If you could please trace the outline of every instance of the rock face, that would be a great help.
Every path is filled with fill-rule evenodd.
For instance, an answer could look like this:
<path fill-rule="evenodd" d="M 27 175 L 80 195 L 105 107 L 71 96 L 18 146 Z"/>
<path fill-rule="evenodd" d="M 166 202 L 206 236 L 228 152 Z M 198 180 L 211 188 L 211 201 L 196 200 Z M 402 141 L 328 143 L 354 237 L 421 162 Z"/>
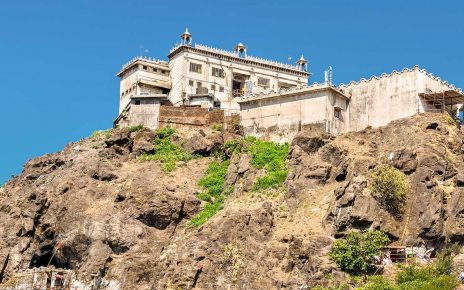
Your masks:
<path fill-rule="evenodd" d="M 440 115 L 421 115 L 392 123 L 385 127 L 334 137 L 307 131 L 301 132 L 292 143 L 287 162 L 289 172 L 284 188 L 258 192 L 252 190 L 254 182 L 266 173 L 250 165 L 251 156 L 245 153 L 238 154 L 224 148 L 224 143 L 241 137 L 225 133 L 208 134 L 196 132 L 188 137 L 173 134 L 172 141 L 198 156 L 170 173 L 164 172 L 159 162 L 140 162 L 136 156 L 153 152 L 154 133 L 144 129 L 132 133 L 125 129 L 115 129 L 110 136 L 100 136 L 69 145 L 61 152 L 46 155 L 29 161 L 21 174 L 10 180 L 0 191 L 0 282 L 5 290 L 21 270 L 44 267 L 65 269 L 74 280 L 89 288 L 97 282 L 101 289 L 310 289 L 318 284 L 329 285 L 347 279 L 327 257 L 333 240 L 352 230 L 379 229 L 386 231 L 393 242 L 405 245 L 427 244 L 439 247 L 446 241 L 464 243 L 464 179 L 463 140 L 461 132 Z M 190 226 L 188 221 L 204 208 L 205 204 L 195 195 L 204 190 L 197 185 L 213 158 L 213 151 L 222 151 L 231 159 L 224 183 L 235 190 L 226 197 L 223 209 L 199 228 Z M 386 210 L 370 195 L 371 173 L 376 166 L 388 163 L 406 174 L 412 189 L 405 200 L 403 216 L 394 216 Z"/>
<path fill-rule="evenodd" d="M 0 192 L 0 282 L 5 283 L 0 289 L 7 289 L 11 281 L 32 281 L 46 277 L 48 273 L 64 271 L 73 277 L 73 285 L 100 285 L 100 289 L 250 289 L 313 286 L 322 275 L 336 271 L 332 264 L 318 253 L 312 243 L 319 243 L 327 249 L 332 240 L 326 237 L 312 238 L 286 232 L 283 239 L 279 233 L 282 221 L 286 221 L 281 209 L 285 202 L 283 196 L 277 200 L 258 199 L 247 201 L 243 199 L 261 173 L 250 166 L 250 155 L 231 155 L 232 161 L 228 171 L 226 184 L 235 186 L 236 205 L 231 196 L 224 209 L 200 228 L 189 227 L 189 220 L 203 208 L 204 203 L 195 196 L 203 190 L 198 185 L 213 157 L 197 157 L 170 173 L 164 172 L 158 162 L 139 162 L 136 157 L 145 153 L 152 153 L 155 135 L 149 130 L 143 129 L 132 133 L 125 129 L 114 129 L 110 137 L 106 134 L 68 145 L 63 151 L 33 159 L 26 164 L 22 173 L 10 180 Z M 226 151 L 223 140 L 234 140 L 241 137 L 225 133 L 202 134 L 185 138 L 173 134 L 173 141 L 194 154 L 208 156 L 216 150 Z M 37 276 L 15 276 L 28 269 Z M 324 264 L 323 270 L 313 270 L 320 264 Z"/>
<path fill-rule="evenodd" d="M 333 142 L 346 150 L 347 168 L 347 179 L 335 192 L 335 200 L 326 217 L 325 226 L 332 231 L 335 236 L 341 236 L 351 229 L 381 229 L 387 232 L 391 239 L 401 245 L 416 245 L 422 243 L 433 246 L 439 247 L 445 242 L 462 242 L 462 218 L 459 213 L 464 210 L 461 200 L 462 186 L 460 173 L 464 167 L 461 147 L 464 141 L 458 128 L 447 123 L 446 117 L 439 118 L 435 115 L 426 115 L 398 121 L 380 129 L 351 134 L 348 141 L 347 135 Z M 404 205 L 404 213 L 400 216 L 394 216 L 381 207 L 369 193 L 370 172 L 376 165 L 387 163 L 407 174 L 411 188 Z"/>

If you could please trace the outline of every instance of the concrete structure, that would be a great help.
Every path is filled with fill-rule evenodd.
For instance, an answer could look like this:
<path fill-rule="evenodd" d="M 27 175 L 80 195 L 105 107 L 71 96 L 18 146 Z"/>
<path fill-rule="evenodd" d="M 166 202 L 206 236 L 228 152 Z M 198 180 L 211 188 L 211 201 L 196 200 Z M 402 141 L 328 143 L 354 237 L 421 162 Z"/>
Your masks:
<path fill-rule="evenodd" d="M 106 290 L 118 290 L 122 289 L 120 283 L 114 280 L 108 280 L 97 275 L 93 275 L 93 277 L 89 277 L 91 281 L 82 281 L 77 278 L 73 270 L 65 269 L 59 269 L 51 267 L 41 267 L 39 268 L 25 269 L 16 274 L 13 278 L 0 286 L 0 290 L 29 290 L 33 289 L 42 290 L 91 290 L 95 289 Z"/>
<path fill-rule="evenodd" d="M 308 86 L 309 75 L 307 61 L 302 55 L 294 65 L 248 56 L 246 46 L 241 43 L 237 44 L 231 52 L 198 44 L 192 45 L 192 35 L 186 30 L 181 36 L 181 43 L 172 48 L 168 56 L 169 61 L 154 60 L 150 58 L 135 58 L 125 65 L 117 75 L 121 78 L 119 115 L 114 124 L 121 126 L 129 126 L 141 124 L 154 129 L 159 128 L 160 106 L 173 106 L 202 107 L 210 110 L 223 109 L 225 117 L 236 114 L 240 116 L 245 133 L 280 141 L 292 139 L 295 134 L 305 126 L 316 123 L 332 134 L 361 130 L 369 126 L 376 127 L 384 125 L 394 120 L 429 111 L 456 111 L 456 105 L 464 103 L 464 95 L 462 91 L 417 67 L 354 82 L 337 86 L 332 85 L 332 68 L 325 72 L 325 82 L 321 84 L 314 83 Z M 182 118 L 176 118 L 177 122 L 182 123 Z M 192 122 L 187 117 L 185 123 Z M 188 116 L 191 113 L 186 113 L 180 116 Z"/>
<path fill-rule="evenodd" d="M 192 45 L 181 43 L 173 48 L 168 56 L 171 69 L 171 78 L 172 86 L 169 97 L 173 105 L 188 104 L 189 95 L 212 94 L 218 99 L 220 108 L 225 110 L 226 114 L 240 111 L 237 98 L 246 95 L 266 91 L 300 87 L 307 84 L 309 75 L 307 71 L 307 62 L 302 58 L 296 66 L 253 57 L 246 55 L 246 47 L 242 44 L 237 45 L 233 51 L 228 51 L 201 45 Z"/>
<path fill-rule="evenodd" d="M 329 84 L 315 84 L 310 86 L 291 90 L 284 90 L 277 93 L 259 94 L 248 97 L 243 97 L 239 101 L 241 108 L 241 124 L 244 128 L 245 134 L 249 135 L 253 135 L 276 141 L 290 141 L 297 132 L 307 125 L 313 124 L 317 124 L 329 133 L 338 134 L 346 131 L 348 115 L 347 110 L 349 102 L 349 97 L 338 90 L 336 87 Z"/>
<path fill-rule="evenodd" d="M 390 74 L 383 74 L 379 77 L 372 77 L 368 80 L 364 79 L 358 82 L 352 82 L 348 85 L 342 84 L 337 87 L 331 85 L 329 74 L 326 74 L 326 83 L 322 84 L 316 83 L 304 88 L 285 90 L 250 95 L 239 100 L 241 107 L 241 124 L 244 128 L 245 133 L 280 141 L 290 141 L 297 132 L 303 127 L 310 124 L 317 124 L 327 132 L 335 134 L 361 130 L 369 126 L 376 127 L 382 126 L 392 121 L 424 112 L 439 112 L 448 111 L 452 117 L 456 115 L 457 105 L 464 103 L 464 95 L 461 90 L 416 66 L 411 69 L 404 69 L 400 72 L 395 71 Z"/>
<path fill-rule="evenodd" d="M 350 82 L 348 85 L 342 84 L 337 88 L 342 92 L 350 97 L 348 125 L 345 131 L 356 131 L 364 129 L 368 126 L 377 127 L 385 125 L 393 120 L 408 117 L 417 113 L 449 111 L 452 115 L 453 105 L 464 103 L 464 96 L 462 90 L 434 76 L 423 69 L 416 66 L 411 69 L 403 69 L 401 72 L 395 71 L 390 74 L 383 74 L 379 77 L 372 77 L 368 80 L 362 79 L 358 82 Z"/>
<path fill-rule="evenodd" d="M 223 109 L 227 115 L 239 113 L 239 106 L 237 100 L 241 96 L 267 91 L 302 87 L 307 84 L 310 74 L 307 70 L 309 65 L 302 55 L 295 65 L 287 64 L 250 56 L 247 55 L 247 47 L 240 43 L 236 45 L 233 51 L 229 51 L 192 43 L 192 35 L 186 30 L 181 36 L 181 43 L 172 48 L 168 56 L 169 61 L 156 60 L 146 57 L 137 57 L 126 63 L 117 74 L 120 79 L 120 100 L 119 115 L 114 125 L 127 126 L 138 122 L 152 128 L 157 128 L 155 118 L 152 114 L 148 119 L 140 115 L 156 110 L 152 100 L 158 105 L 163 102 L 156 100 L 164 94 L 173 106 L 189 105 Z M 152 98 L 149 102 L 140 102 L 136 114 L 133 100 Z M 142 110 L 143 105 L 148 107 Z"/>
<path fill-rule="evenodd" d="M 119 114 L 130 104 L 131 97 L 136 96 L 141 96 L 165 94 L 169 93 L 171 86 L 170 71 L 169 64 L 164 61 L 147 58 L 138 57 L 133 59 L 123 66 L 121 70 L 117 74 L 120 79 L 120 99 Z"/>

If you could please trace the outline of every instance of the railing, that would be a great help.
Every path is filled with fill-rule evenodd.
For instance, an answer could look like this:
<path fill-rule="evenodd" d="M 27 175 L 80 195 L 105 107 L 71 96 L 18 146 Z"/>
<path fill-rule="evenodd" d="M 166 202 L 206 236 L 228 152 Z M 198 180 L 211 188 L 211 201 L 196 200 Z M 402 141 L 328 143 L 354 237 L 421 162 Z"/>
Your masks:
<path fill-rule="evenodd" d="M 241 97 L 245 95 L 244 91 L 240 89 L 237 89 L 232 91 L 232 95 L 234 98 L 239 97 Z"/>

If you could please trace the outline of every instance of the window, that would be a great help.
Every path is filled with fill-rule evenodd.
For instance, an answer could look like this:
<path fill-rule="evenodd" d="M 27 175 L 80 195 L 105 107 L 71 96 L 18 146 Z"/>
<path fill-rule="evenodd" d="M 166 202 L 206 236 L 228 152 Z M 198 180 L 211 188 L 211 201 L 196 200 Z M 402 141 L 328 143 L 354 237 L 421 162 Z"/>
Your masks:
<path fill-rule="evenodd" d="M 141 103 L 141 101 L 139 100 L 135 100 L 134 103 L 136 105 L 140 105 Z"/>
<path fill-rule="evenodd" d="M 340 119 L 341 119 L 341 110 L 337 108 L 335 108 L 334 113 L 335 118 Z"/>
<path fill-rule="evenodd" d="M 157 69 L 155 68 L 153 68 L 153 72 L 157 72 Z"/>
<path fill-rule="evenodd" d="M 216 88 L 215 84 L 212 84 L 211 86 L 211 90 L 216 90 Z"/>
<path fill-rule="evenodd" d="M 269 88 L 270 84 L 270 79 L 266 78 L 258 77 L 258 85 L 266 88 Z"/>
<path fill-rule="evenodd" d="M 201 73 L 202 71 L 202 66 L 201 64 L 191 63 L 190 64 L 190 71 L 192 72 Z"/>
<path fill-rule="evenodd" d="M 147 66 L 143 66 L 143 70 L 147 70 L 149 68 Z"/>
<path fill-rule="evenodd" d="M 224 87 L 220 86 L 219 88 L 219 92 L 224 92 Z"/>
<path fill-rule="evenodd" d="M 223 78 L 224 77 L 224 73 L 223 69 L 213 67 L 212 70 L 212 76 Z"/>
<path fill-rule="evenodd" d="M 193 87 L 194 85 L 194 81 L 193 80 L 189 80 L 189 86 Z"/>
<path fill-rule="evenodd" d="M 164 70 L 161 71 L 162 74 L 166 74 L 166 71 Z"/>
<path fill-rule="evenodd" d="M 200 87 L 198 88 L 202 87 L 202 83 L 201 82 L 197 82 L 197 87 Z"/>

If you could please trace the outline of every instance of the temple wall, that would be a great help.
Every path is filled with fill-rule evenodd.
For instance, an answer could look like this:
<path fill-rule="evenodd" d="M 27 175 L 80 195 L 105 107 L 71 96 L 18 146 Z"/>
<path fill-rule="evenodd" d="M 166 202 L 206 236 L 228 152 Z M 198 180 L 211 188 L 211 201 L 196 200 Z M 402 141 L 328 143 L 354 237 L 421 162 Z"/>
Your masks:
<path fill-rule="evenodd" d="M 346 104 L 346 100 L 339 95 L 334 93 L 330 90 L 324 90 L 315 92 L 307 92 L 300 95 L 292 96 L 284 96 L 258 100 L 241 104 L 241 125 L 243 126 L 245 134 L 280 142 L 290 142 L 296 133 L 303 127 L 310 124 L 318 124 L 324 127 L 326 131 L 335 134 L 341 133 L 346 129 L 345 120 L 347 120 Z M 335 107 L 339 107 L 341 110 L 339 118 L 335 116 Z"/>
<path fill-rule="evenodd" d="M 394 72 L 388 75 L 384 74 L 379 77 L 373 77 L 368 80 L 363 79 L 359 82 L 352 82 L 347 85 L 340 85 L 339 87 L 346 95 L 351 96 L 349 104 L 349 118 L 347 131 L 359 131 L 369 126 L 376 127 L 382 126 L 387 124 L 391 121 L 407 117 L 429 110 L 428 104 L 419 97 L 419 93 L 430 92 L 439 92 L 450 89 L 449 85 L 436 78 L 433 77 L 425 71 L 416 67 L 412 69 L 405 69 L 400 72 Z"/>
<path fill-rule="evenodd" d="M 369 126 L 376 127 L 385 125 L 391 121 L 413 115 L 421 111 L 421 105 L 418 94 L 418 72 L 414 70 L 398 74 L 393 74 L 387 77 L 383 77 L 372 79 L 368 81 L 363 80 L 358 83 L 352 83 L 346 87 L 340 86 L 344 93 L 351 96 L 349 107 L 349 120 L 348 131 L 356 131 L 361 130 Z"/>

